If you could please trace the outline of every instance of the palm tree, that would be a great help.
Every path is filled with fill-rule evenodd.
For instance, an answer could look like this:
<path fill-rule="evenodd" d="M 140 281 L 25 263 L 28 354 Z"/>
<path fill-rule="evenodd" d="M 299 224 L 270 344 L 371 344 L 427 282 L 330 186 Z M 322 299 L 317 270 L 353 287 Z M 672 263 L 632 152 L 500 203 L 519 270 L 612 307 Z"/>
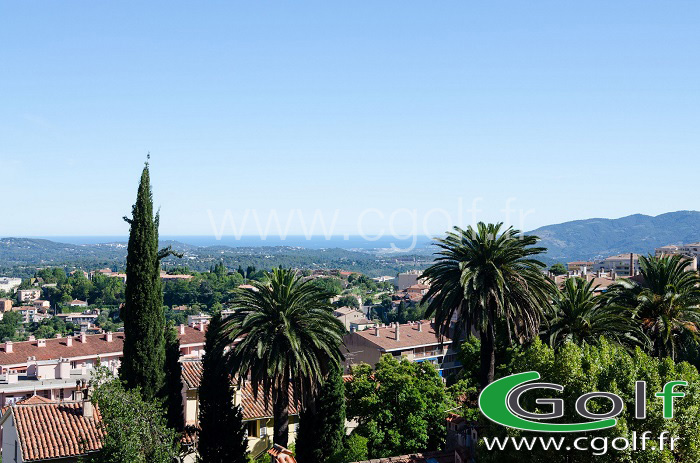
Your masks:
<path fill-rule="evenodd" d="M 546 251 L 540 247 L 533 247 L 538 238 L 534 236 L 520 236 L 519 231 L 510 227 L 502 231 L 502 223 L 490 224 L 479 223 L 475 231 L 471 226 L 464 230 L 456 226 L 445 238 L 437 240 L 437 246 L 441 248 L 435 261 L 423 274 L 431 286 L 423 301 L 428 303 L 427 316 L 434 315 L 440 336 L 449 334 L 453 319 L 455 331 L 452 335 L 457 339 L 465 330 L 478 329 L 481 341 L 480 366 L 480 383 L 482 388 L 493 381 L 495 371 L 496 325 L 499 320 L 505 322 L 509 339 L 513 344 L 513 334 L 521 342 L 538 335 L 544 309 L 547 305 L 552 286 L 542 272 L 545 264 L 530 257 Z"/>
<path fill-rule="evenodd" d="M 249 282 L 255 287 L 238 291 L 235 298 L 236 311 L 225 321 L 225 332 L 229 341 L 239 340 L 229 351 L 228 360 L 231 373 L 240 382 L 250 379 L 256 401 L 260 387 L 263 392 L 266 407 L 270 396 L 272 400 L 274 423 L 274 443 L 287 447 L 288 437 L 288 411 L 291 390 L 293 401 L 305 407 L 331 369 L 340 367 L 344 358 L 341 350 L 344 327 L 334 316 L 329 302 L 331 295 L 309 281 L 305 281 L 293 270 L 275 269 L 270 273 L 266 273 L 267 283 Z"/>
<path fill-rule="evenodd" d="M 640 282 L 629 279 L 621 280 L 609 289 L 609 300 L 613 303 L 628 307 L 634 311 L 635 316 L 641 323 L 642 328 L 651 341 L 654 355 L 676 358 L 679 340 L 684 334 L 697 341 L 698 337 L 698 323 L 700 323 L 700 278 L 697 272 L 688 268 L 691 264 L 690 260 L 680 255 L 662 257 L 640 256 Z"/>
<path fill-rule="evenodd" d="M 646 345 L 646 337 L 633 318 L 632 310 L 607 303 L 605 296 L 595 294 L 594 280 L 587 281 L 581 278 L 568 278 L 565 282 L 562 290 L 556 290 L 552 303 L 553 311 L 547 332 L 552 347 L 568 342 L 595 344 L 601 336 L 605 337 L 622 345 Z"/>

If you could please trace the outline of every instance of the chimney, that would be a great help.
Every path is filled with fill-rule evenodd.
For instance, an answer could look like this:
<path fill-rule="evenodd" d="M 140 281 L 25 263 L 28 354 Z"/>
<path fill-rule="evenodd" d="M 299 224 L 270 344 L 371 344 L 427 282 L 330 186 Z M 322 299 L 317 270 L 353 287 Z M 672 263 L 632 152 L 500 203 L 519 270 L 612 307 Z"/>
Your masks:
<path fill-rule="evenodd" d="M 112 342 L 113 340 L 113 336 L 112 332 L 107 332 L 105 336 L 106 340 L 106 342 Z"/>
<path fill-rule="evenodd" d="M 87 336 L 85 332 L 81 332 L 80 335 L 80 342 L 82 343 L 86 343 L 87 341 Z"/>
<path fill-rule="evenodd" d="M 375 326 L 374 330 L 375 330 L 374 336 L 379 337 L 379 326 Z M 10 347 L 11 349 L 11 346 Z"/>
<path fill-rule="evenodd" d="M 179 327 L 179 333 L 180 335 L 184 335 L 185 333 L 185 326 L 184 324 L 180 324 Z"/>
<path fill-rule="evenodd" d="M 61 339 L 62 337 L 61 333 L 56 333 L 55 338 L 57 339 Z"/>
<path fill-rule="evenodd" d="M 83 397 L 83 403 L 82 401 L 83 409 L 83 416 L 87 418 L 94 418 L 94 408 L 90 398 L 91 395 L 89 387 L 85 387 L 82 391 Z"/>
<path fill-rule="evenodd" d="M 635 275 L 634 264 L 634 254 L 632 253 L 630 253 L 630 276 L 634 276 Z"/>
<path fill-rule="evenodd" d="M 28 338 L 28 342 L 29 341 L 31 342 L 36 341 L 36 339 L 34 335 L 30 335 Z"/>
<path fill-rule="evenodd" d="M 400 326 L 398 322 L 397 322 L 395 326 L 395 334 L 394 339 L 397 341 L 401 340 L 400 339 Z"/>
<path fill-rule="evenodd" d="M 71 347 L 73 343 L 73 339 L 72 336 L 68 336 L 66 339 L 66 345 L 69 347 Z"/>
<path fill-rule="evenodd" d="M 418 331 L 421 332 L 422 332 L 422 321 L 418 321 Z"/>
<path fill-rule="evenodd" d="M 6 341 L 5 346 L 5 352 L 8 353 L 13 353 L 13 342 L 11 341 Z"/>
<path fill-rule="evenodd" d="M 39 339 L 37 342 L 37 347 L 41 348 L 42 347 L 46 347 L 46 340 L 44 339 Z"/>

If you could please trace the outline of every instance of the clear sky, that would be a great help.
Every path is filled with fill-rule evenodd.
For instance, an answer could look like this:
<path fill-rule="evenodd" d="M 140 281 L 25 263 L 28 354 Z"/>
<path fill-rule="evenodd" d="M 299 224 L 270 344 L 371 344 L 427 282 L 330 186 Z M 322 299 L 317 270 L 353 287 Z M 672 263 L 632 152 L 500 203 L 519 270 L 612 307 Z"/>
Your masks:
<path fill-rule="evenodd" d="M 700 5 L 698 1 L 386 1 L 280 1 L 132 2 L 18 1 L 0 0 L 0 189 L 3 201 L 0 236 L 51 235 L 122 235 L 128 231 L 121 217 L 129 213 L 146 153 L 150 150 L 155 202 L 161 209 L 162 235 L 234 233 L 224 220 L 226 209 L 238 225 L 249 210 L 245 234 L 256 233 L 253 210 L 264 228 L 272 208 L 277 211 L 283 230 L 291 213 L 289 234 L 303 233 L 317 211 L 337 234 L 369 233 L 443 231 L 449 223 L 505 219 L 526 229 L 574 219 L 698 209 L 697 169 L 700 140 Z M 503 212 L 510 197 L 511 217 Z M 478 213 L 469 212 L 476 197 Z"/>

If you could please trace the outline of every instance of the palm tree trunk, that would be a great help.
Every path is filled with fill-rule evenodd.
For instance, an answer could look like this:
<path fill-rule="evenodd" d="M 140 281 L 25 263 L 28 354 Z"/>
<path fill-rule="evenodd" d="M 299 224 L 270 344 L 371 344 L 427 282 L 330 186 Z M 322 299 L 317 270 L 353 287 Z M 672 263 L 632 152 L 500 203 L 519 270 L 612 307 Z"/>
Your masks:
<path fill-rule="evenodd" d="M 480 384 L 482 390 L 494 380 L 495 372 L 495 337 L 494 314 L 493 309 L 488 309 L 488 320 L 486 328 L 482 328 L 480 331 L 481 344 L 480 345 Z"/>
<path fill-rule="evenodd" d="M 275 386 L 272 391 L 273 399 L 273 415 L 274 419 L 273 430 L 273 442 L 284 447 L 288 446 L 288 432 L 289 418 L 288 414 L 289 400 L 289 379 L 286 377 L 276 382 Z"/>

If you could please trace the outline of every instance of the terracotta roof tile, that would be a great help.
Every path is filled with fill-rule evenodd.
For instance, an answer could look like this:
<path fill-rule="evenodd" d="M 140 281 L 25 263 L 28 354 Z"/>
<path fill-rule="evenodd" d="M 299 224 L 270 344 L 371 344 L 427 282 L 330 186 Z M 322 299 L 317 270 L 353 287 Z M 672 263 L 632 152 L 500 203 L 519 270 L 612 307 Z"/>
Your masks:
<path fill-rule="evenodd" d="M 13 352 L 7 353 L 5 344 L 0 345 L 0 366 L 25 364 L 28 357 L 36 357 L 36 360 L 54 360 L 60 358 L 67 358 L 100 355 L 123 352 L 124 332 L 113 333 L 112 342 L 107 342 L 104 334 L 87 335 L 85 344 L 80 342 L 80 337 L 73 337 L 72 346 L 68 346 L 66 338 L 55 338 L 46 340 L 46 347 L 39 348 L 36 341 L 13 342 Z M 204 343 L 205 332 L 189 327 L 185 327 L 185 334 L 179 336 L 182 345 Z"/>
<path fill-rule="evenodd" d="M 101 448 L 104 433 L 100 425 L 101 418 L 96 407 L 93 419 L 83 416 L 82 403 L 42 403 L 30 404 L 25 402 L 11 407 L 21 449 L 23 461 L 35 461 L 54 458 L 62 458 L 82 455 Z"/>
<path fill-rule="evenodd" d="M 201 381 L 202 372 L 203 370 L 202 366 L 202 362 L 198 360 L 184 360 L 181 362 L 182 366 L 182 379 L 189 390 L 198 389 Z"/>
<path fill-rule="evenodd" d="M 346 335 L 346 337 L 357 336 L 361 337 L 383 350 L 387 350 L 401 349 L 425 345 L 439 344 L 440 342 L 433 326 L 429 321 L 423 321 L 399 325 L 399 340 L 395 339 L 396 328 L 395 325 L 384 326 L 373 329 L 359 331 Z M 442 341 L 443 344 L 448 344 L 452 342 L 451 338 L 445 337 Z M 379 336 L 375 336 L 375 329 L 379 329 Z M 418 323 L 421 323 L 421 331 L 418 330 Z"/>

